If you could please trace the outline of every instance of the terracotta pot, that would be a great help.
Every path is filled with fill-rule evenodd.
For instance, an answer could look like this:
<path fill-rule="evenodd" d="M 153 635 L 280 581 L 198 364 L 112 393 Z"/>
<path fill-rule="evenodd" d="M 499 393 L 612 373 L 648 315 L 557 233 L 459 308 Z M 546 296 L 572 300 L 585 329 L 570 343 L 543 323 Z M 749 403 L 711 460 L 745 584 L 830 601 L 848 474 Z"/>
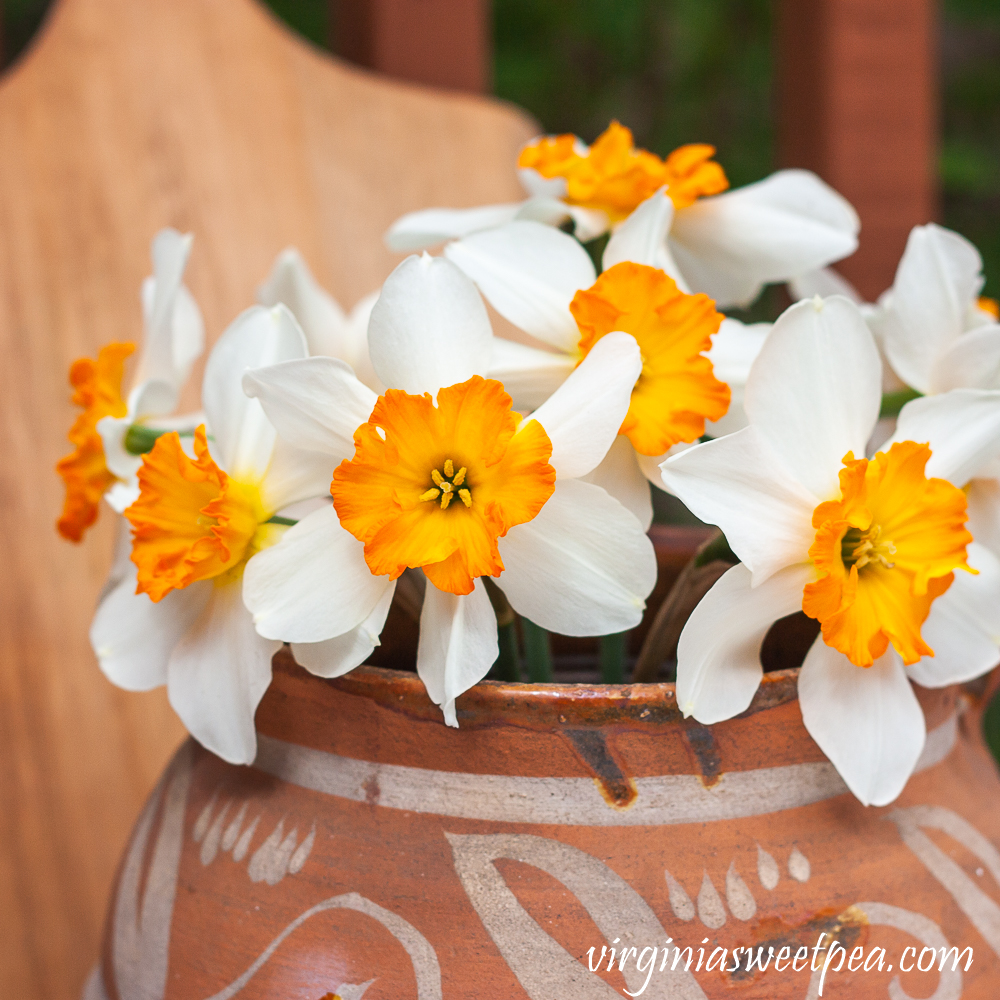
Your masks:
<path fill-rule="evenodd" d="M 854 799 L 804 729 L 796 697 L 796 669 L 770 673 L 745 715 L 709 729 L 679 716 L 672 684 L 623 686 L 479 684 L 458 701 L 459 730 L 447 729 L 414 674 L 366 666 L 335 682 L 313 678 L 279 653 L 273 684 L 256 715 L 261 749 L 254 768 L 231 767 L 190 742 L 181 749 L 136 825 L 112 896 L 101 963 L 88 986 L 88 1000 L 320 999 L 330 992 L 344 998 L 596 1000 L 640 991 L 646 978 L 632 954 L 619 972 L 621 948 L 659 948 L 644 998 L 800 998 L 816 996 L 825 953 L 812 951 L 822 933 L 875 964 L 883 947 L 882 969 L 828 971 L 822 995 L 847 998 L 995 998 L 1000 984 L 1000 781 L 979 733 L 984 690 L 919 691 L 930 733 L 918 772 L 892 807 L 865 809 Z M 973 950 L 972 968 L 957 970 L 921 972 L 915 966 L 923 948 Z M 733 949 L 751 947 L 785 960 L 808 948 L 806 967 L 746 971 L 746 951 L 733 972 Z M 662 953 L 670 939 L 693 957 L 661 972 Z M 617 949 L 614 970 L 588 971 L 588 949 L 598 963 L 604 946 Z"/>

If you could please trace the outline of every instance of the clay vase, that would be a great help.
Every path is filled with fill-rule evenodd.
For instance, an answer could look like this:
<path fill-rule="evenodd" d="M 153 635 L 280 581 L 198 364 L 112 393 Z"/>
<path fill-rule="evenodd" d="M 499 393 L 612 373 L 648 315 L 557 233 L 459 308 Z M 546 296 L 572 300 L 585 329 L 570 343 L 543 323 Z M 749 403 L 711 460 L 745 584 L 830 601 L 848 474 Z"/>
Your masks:
<path fill-rule="evenodd" d="M 999 781 L 979 738 L 976 707 L 959 691 L 921 692 L 930 731 L 924 757 L 901 798 L 889 808 L 864 808 L 851 796 L 801 725 L 794 670 L 769 674 L 747 714 L 709 729 L 680 718 L 669 683 L 626 687 L 481 683 L 459 701 L 460 730 L 447 729 L 415 675 L 366 666 L 337 681 L 317 680 L 282 656 L 258 717 L 260 752 L 254 768 L 229 766 L 191 742 L 181 749 L 137 823 L 111 902 L 102 964 L 90 987 L 92 997 L 190 1000 L 279 997 L 287 1000 L 419 998 L 608 998 L 640 990 L 645 979 L 632 955 L 623 970 L 588 971 L 607 946 L 659 949 L 645 997 L 815 997 L 819 976 L 805 969 L 721 971 L 707 968 L 714 950 L 764 946 L 778 956 L 812 948 L 823 931 L 863 957 L 885 947 L 884 970 L 828 972 L 824 995 L 848 997 L 994 998 L 1000 985 L 1000 839 Z M 917 955 L 952 945 L 975 953 L 970 970 L 918 971 Z M 667 939 L 693 949 L 691 970 L 657 971 Z M 809 952 L 819 969 L 825 954 Z"/>
<path fill-rule="evenodd" d="M 717 998 L 991 998 L 1000 994 L 1000 783 L 979 732 L 985 690 L 918 691 L 930 733 L 920 765 L 899 800 L 886 808 L 865 808 L 855 800 L 803 727 L 796 692 L 797 669 L 769 673 L 746 714 L 709 728 L 681 718 L 673 685 L 479 684 L 458 701 L 459 730 L 446 728 L 415 674 L 366 665 L 333 682 L 313 677 L 279 653 L 273 683 L 258 712 L 259 755 L 254 767 L 231 767 L 190 741 L 181 748 L 138 821 L 112 894 L 102 958 L 86 990 L 87 1000 L 320 1000 L 330 993 L 345 1000 L 513 1000 L 596 1000 L 635 993 L 655 1000 Z M 768 967 L 747 969 L 747 950 Z"/>

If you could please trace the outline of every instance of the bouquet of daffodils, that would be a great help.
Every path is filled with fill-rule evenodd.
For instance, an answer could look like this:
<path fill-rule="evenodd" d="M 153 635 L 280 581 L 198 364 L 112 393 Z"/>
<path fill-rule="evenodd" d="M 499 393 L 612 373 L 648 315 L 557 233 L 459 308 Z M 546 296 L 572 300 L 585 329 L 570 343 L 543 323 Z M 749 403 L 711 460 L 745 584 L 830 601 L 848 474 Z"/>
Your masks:
<path fill-rule="evenodd" d="M 284 251 L 253 305 L 220 336 L 206 362 L 200 413 L 176 415 L 179 393 L 205 341 L 199 309 L 182 282 L 192 238 L 166 229 L 152 241 L 153 273 L 141 289 L 146 327 L 131 390 L 123 396 L 124 363 L 135 345 L 115 342 L 73 365 L 69 376 L 80 412 L 69 434 L 74 450 L 57 464 L 67 491 L 58 531 L 75 542 L 96 519 L 102 497 L 122 518 L 118 551 L 90 633 L 102 669 L 114 683 L 134 691 L 167 684 L 171 703 L 196 739 L 229 762 L 252 763 L 256 753 L 254 713 L 270 682 L 272 656 L 286 642 L 300 665 L 320 677 L 337 677 L 365 662 L 377 645 L 398 587 L 419 610 L 418 674 L 449 725 L 457 726 L 456 698 L 509 659 L 513 622 L 566 635 L 616 637 L 639 624 L 656 578 L 650 487 L 665 490 L 722 533 L 711 545 L 728 558 L 707 582 L 676 643 L 677 699 L 683 713 L 709 725 L 746 710 L 762 678 L 760 647 L 774 621 L 801 610 L 820 628 L 801 668 L 799 692 L 804 724 L 862 803 L 885 804 L 898 796 L 924 747 L 925 720 L 909 681 L 933 688 L 969 680 L 1000 661 L 1000 328 L 996 303 L 983 299 L 980 255 L 963 237 L 931 224 L 913 229 L 892 288 L 870 305 L 826 266 L 855 251 L 859 224 L 852 206 L 813 175 L 793 169 L 732 192 L 712 146 L 686 145 L 663 159 L 634 147 L 630 131 L 614 122 L 591 147 L 569 134 L 535 140 L 518 157 L 525 201 L 467 209 L 432 208 L 402 217 L 385 236 L 391 249 L 413 252 L 349 315 L 318 285 L 296 251 Z M 774 282 L 787 282 L 796 302 L 773 324 L 744 325 L 719 310 L 746 306 Z M 494 336 L 484 301 L 527 336 L 519 342 Z"/>

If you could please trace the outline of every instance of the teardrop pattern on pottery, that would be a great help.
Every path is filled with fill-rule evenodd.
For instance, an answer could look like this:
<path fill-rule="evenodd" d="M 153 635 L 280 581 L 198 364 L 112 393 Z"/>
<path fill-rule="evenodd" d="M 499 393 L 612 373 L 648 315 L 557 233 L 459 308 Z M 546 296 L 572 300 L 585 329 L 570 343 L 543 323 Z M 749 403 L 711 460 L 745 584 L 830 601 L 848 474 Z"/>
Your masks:
<path fill-rule="evenodd" d="M 756 913 L 757 909 L 756 901 L 749 887 L 737 871 L 734 859 L 730 864 L 726 877 L 726 899 L 729 909 L 733 916 L 742 921 L 750 920 Z"/>
<path fill-rule="evenodd" d="M 780 868 L 775 858 L 757 844 L 758 855 L 757 866 L 758 877 L 762 886 L 769 891 L 775 889 L 780 880 Z"/>
<path fill-rule="evenodd" d="M 664 873 L 668 889 L 669 900 L 672 912 L 676 918 L 686 922 L 694 919 L 696 912 L 694 904 L 688 894 L 672 875 L 668 869 Z"/>
<path fill-rule="evenodd" d="M 811 866 L 808 860 L 797 847 L 794 847 L 790 855 L 788 865 L 789 873 L 793 879 L 804 884 L 810 878 L 811 872 Z"/>
<path fill-rule="evenodd" d="M 707 872 L 705 871 L 697 899 L 698 915 L 704 925 L 712 929 L 718 929 L 726 923 L 726 914 L 722 900 Z"/>

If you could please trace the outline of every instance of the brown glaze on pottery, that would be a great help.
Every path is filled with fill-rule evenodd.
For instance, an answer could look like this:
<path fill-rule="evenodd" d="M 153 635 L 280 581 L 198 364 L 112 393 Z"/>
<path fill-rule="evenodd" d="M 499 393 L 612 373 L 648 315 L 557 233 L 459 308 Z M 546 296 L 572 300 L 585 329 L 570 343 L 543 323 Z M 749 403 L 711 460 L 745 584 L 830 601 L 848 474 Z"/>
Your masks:
<path fill-rule="evenodd" d="M 824 997 L 993 999 L 1000 983 L 1000 781 L 980 736 L 981 698 L 962 690 L 918 691 L 930 730 L 924 757 L 900 799 L 888 808 L 864 808 L 849 793 L 801 724 L 794 669 L 768 674 L 747 713 L 709 729 L 679 715 L 673 684 L 623 686 L 481 683 L 457 700 L 460 729 L 448 729 L 415 674 L 365 666 L 334 682 L 313 678 L 279 653 L 273 684 L 256 715 L 261 747 L 254 768 L 232 767 L 191 743 L 182 748 L 138 822 L 111 901 L 102 964 L 89 986 L 93 998 L 160 1000 L 320 1000 L 327 992 L 349 999 L 595 1000 L 639 992 L 645 979 L 631 958 L 624 971 L 588 971 L 588 949 L 597 963 L 604 947 L 692 947 L 692 969 L 660 972 L 661 950 L 643 996 L 657 999 L 816 997 L 820 974 L 804 970 L 707 970 L 713 950 L 753 947 L 793 956 L 803 946 L 822 968 L 824 952 L 811 952 L 821 932 L 866 956 L 884 947 L 883 970 L 828 972 Z M 974 950 L 971 969 L 900 972 L 903 950 L 949 947 Z"/>

